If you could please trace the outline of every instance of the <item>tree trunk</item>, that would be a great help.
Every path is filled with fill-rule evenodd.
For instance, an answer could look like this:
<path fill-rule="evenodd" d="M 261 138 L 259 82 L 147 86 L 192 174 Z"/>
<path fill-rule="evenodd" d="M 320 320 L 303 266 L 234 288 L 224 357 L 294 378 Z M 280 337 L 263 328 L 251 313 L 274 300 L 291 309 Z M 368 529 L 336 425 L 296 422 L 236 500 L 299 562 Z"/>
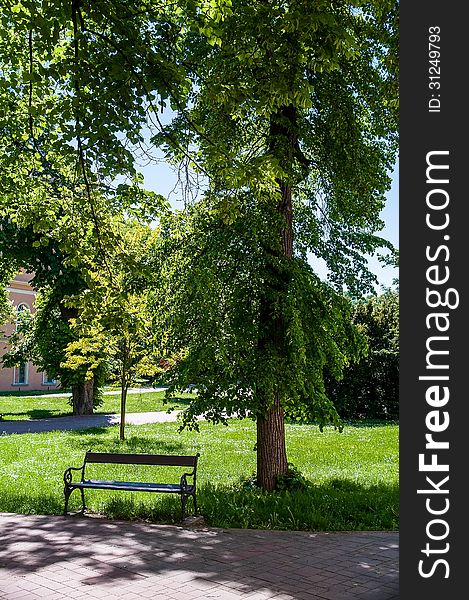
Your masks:
<path fill-rule="evenodd" d="M 93 377 L 78 384 L 72 385 L 72 411 L 74 416 L 85 415 L 89 415 L 93 414 L 94 379 Z M 63 301 L 60 301 L 58 305 L 62 321 L 69 326 L 71 319 L 78 317 L 78 310 L 75 308 L 71 308 L 64 305 Z"/>
<path fill-rule="evenodd" d="M 286 473 L 288 467 L 285 442 L 284 412 L 278 398 L 277 397 L 274 406 L 268 410 L 266 416 L 258 416 L 257 421 L 257 479 L 259 486 L 268 491 L 274 491 L 278 476 Z"/>
<path fill-rule="evenodd" d="M 125 440 L 125 425 L 126 405 L 127 389 L 127 385 L 123 383 L 121 389 L 120 417 L 120 440 L 123 441 Z"/>
<path fill-rule="evenodd" d="M 127 366 L 127 361 L 129 357 L 129 353 L 127 345 L 124 339 L 122 343 L 122 354 L 121 377 L 121 391 L 120 414 L 120 440 L 123 441 L 125 440 L 125 426 L 126 404 L 127 393 L 129 385 L 129 382 Z"/>
<path fill-rule="evenodd" d="M 289 179 L 279 181 L 279 202 L 276 208 L 285 221 L 280 233 L 281 248 L 280 255 L 290 261 L 293 256 L 292 195 L 293 163 L 299 152 L 296 131 L 296 109 L 291 106 L 281 108 L 271 121 L 269 146 L 271 151 L 279 160 Z M 275 398 L 266 398 L 264 413 L 260 412 L 257 418 L 257 480 L 260 487 L 271 492 L 275 487 L 278 476 L 286 473 L 288 468 L 285 439 L 284 414 L 281 397 L 277 393 Z M 270 347 L 278 357 L 286 356 L 286 324 L 283 314 L 275 314 L 274 303 L 270 295 L 270 299 L 264 298 L 261 304 L 260 325 L 263 333 L 258 345 L 261 351 Z M 288 293 L 288 272 L 279 272 L 274 291 L 282 298 Z"/>
<path fill-rule="evenodd" d="M 72 399 L 73 415 L 79 416 L 80 415 L 89 415 L 93 414 L 93 402 L 94 382 L 94 378 L 83 381 L 83 383 L 72 386 Z"/>

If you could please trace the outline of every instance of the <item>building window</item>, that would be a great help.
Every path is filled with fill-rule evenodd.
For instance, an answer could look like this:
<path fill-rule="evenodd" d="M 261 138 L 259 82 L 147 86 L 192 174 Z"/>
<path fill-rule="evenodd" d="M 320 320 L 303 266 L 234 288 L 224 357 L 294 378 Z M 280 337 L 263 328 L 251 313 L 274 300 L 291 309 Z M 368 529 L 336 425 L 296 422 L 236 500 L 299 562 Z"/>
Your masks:
<path fill-rule="evenodd" d="M 14 372 L 13 385 L 27 385 L 28 381 L 28 370 L 27 363 L 23 362 L 18 365 L 18 366 L 14 368 Z"/>
<path fill-rule="evenodd" d="M 30 314 L 30 308 L 27 304 L 23 303 L 22 303 L 17 306 L 16 311 L 17 316 L 16 321 L 16 332 L 20 329 L 22 322 L 23 324 Z"/>
<path fill-rule="evenodd" d="M 56 384 L 56 380 L 45 372 L 43 372 L 42 380 L 42 384 L 45 385 L 54 385 Z"/>

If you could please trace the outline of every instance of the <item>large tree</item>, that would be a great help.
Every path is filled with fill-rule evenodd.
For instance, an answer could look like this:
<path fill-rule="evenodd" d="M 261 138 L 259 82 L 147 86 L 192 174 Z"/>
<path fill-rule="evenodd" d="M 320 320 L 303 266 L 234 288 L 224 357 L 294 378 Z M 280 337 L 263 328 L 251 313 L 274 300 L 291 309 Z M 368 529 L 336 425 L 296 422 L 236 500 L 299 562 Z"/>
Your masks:
<path fill-rule="evenodd" d="M 89 218 L 97 256 L 105 270 L 109 241 L 99 218 L 104 210 L 129 210 L 138 205 L 151 210 L 136 173 L 135 148 L 163 146 L 172 160 L 183 162 L 208 178 L 207 192 L 199 203 L 164 224 L 160 248 L 169 255 L 160 266 L 175 298 L 160 315 L 172 355 L 179 356 L 174 385 L 183 385 L 196 376 L 200 394 L 186 414 L 186 424 L 194 423 L 199 412 L 216 421 L 230 411 L 247 412 L 258 422 L 258 479 L 263 488 L 273 489 L 276 478 L 287 470 L 283 421 L 285 412 L 338 424 L 337 415 L 324 393 L 323 370 L 326 364 L 339 376 L 344 365 L 360 353 L 360 341 L 350 323 L 348 305 L 336 292 L 347 286 L 354 294 L 371 283 L 364 256 L 385 243 L 374 235 L 382 225 L 379 217 L 397 149 L 397 2 L 393 0 L 352 1 L 274 0 L 251 1 L 183 0 L 179 2 L 76 0 L 69 3 L 29 1 L 6 6 L 1 16 L 7 33 L 0 38 L 5 84 L 0 89 L 0 102 L 13 113 L 3 130 L 4 197 L 17 209 L 16 217 L 31 221 L 52 202 L 61 205 L 70 234 L 61 244 L 71 249 L 81 244 L 73 216 L 84 211 Z M 331 287 L 320 282 L 306 261 L 311 254 L 324 259 L 331 269 Z M 169 104 L 177 116 L 170 126 L 163 126 L 157 114 Z M 115 187 L 118 175 L 133 178 Z"/>
<path fill-rule="evenodd" d="M 163 267 L 180 302 L 172 312 L 171 351 L 175 343 L 186 349 L 173 384 L 181 386 L 191 377 L 198 381 L 199 397 L 186 413 L 186 423 L 194 423 L 198 413 L 221 420 L 227 412 L 248 413 L 257 420 L 257 479 L 263 488 L 273 489 L 276 478 L 287 470 L 284 428 L 284 413 L 339 424 L 335 409 L 324 394 L 323 371 L 326 367 L 339 377 L 345 365 L 360 354 L 359 337 L 350 325 L 350 310 L 345 300 L 317 279 L 306 260 L 310 255 L 324 259 L 331 272 L 330 280 L 337 292 L 346 288 L 354 295 L 372 287 L 365 256 L 386 243 L 374 234 L 383 226 L 379 218 L 395 158 L 397 139 L 397 97 L 396 74 L 397 4 L 393 2 L 317 2 L 299 0 L 287 2 L 239 2 L 203 12 L 196 8 L 191 16 L 195 24 L 185 40 L 185 63 L 190 71 L 194 90 L 190 109 L 181 112 L 170 128 L 173 137 L 199 149 L 198 161 L 211 178 L 205 200 L 169 228 L 167 252 L 173 253 L 173 267 Z"/>

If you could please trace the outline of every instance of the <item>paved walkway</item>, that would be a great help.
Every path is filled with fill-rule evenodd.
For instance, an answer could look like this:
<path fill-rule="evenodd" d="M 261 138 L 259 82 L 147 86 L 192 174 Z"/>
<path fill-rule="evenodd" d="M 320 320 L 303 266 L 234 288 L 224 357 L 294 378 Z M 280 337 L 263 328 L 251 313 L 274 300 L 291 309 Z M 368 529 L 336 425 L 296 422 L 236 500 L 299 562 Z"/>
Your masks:
<path fill-rule="evenodd" d="M 393 532 L 323 533 L 216 529 L 201 527 L 181 527 L 132 522 L 111 521 L 95 517 L 26 516 L 0 513 L 0 600 L 73 599 L 139 600 L 149 598 L 160 600 L 237 600 L 398 600 L 398 534 Z"/>
<path fill-rule="evenodd" d="M 115 425 L 120 423 L 120 414 L 95 414 L 93 415 L 77 416 L 55 417 L 47 419 L 8 421 L 0 421 L 0 435 L 47 432 L 59 430 L 78 430 L 90 428 L 110 426 Z M 160 422 L 171 422 L 177 420 L 177 416 L 180 411 L 174 410 L 169 413 L 165 411 L 153 412 L 132 413 L 126 414 L 126 424 L 140 425 L 140 424 Z"/>
<path fill-rule="evenodd" d="M 129 388 L 128 394 L 138 394 L 155 392 L 164 391 L 167 389 L 167 386 L 159 386 L 161 387 Z M 51 393 L 35 394 L 33 393 L 26 395 L 19 396 L 19 398 L 33 398 L 56 397 L 60 397 L 69 396 L 71 392 L 61 391 L 63 392 Z M 121 392 L 119 388 L 115 390 L 108 390 L 103 392 L 104 395 L 120 395 Z"/>

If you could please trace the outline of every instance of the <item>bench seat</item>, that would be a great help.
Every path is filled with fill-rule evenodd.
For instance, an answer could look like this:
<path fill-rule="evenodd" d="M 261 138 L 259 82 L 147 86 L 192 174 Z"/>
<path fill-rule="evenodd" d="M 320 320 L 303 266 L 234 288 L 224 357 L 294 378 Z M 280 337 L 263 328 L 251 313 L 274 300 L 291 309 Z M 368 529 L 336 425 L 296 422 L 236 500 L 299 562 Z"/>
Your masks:
<path fill-rule="evenodd" d="M 85 480 L 81 482 L 72 483 L 74 488 L 79 488 L 119 490 L 167 493 L 183 493 L 180 484 L 169 484 L 155 483 L 135 482 L 113 481 L 107 480 Z M 191 493 L 193 486 L 187 486 L 184 493 Z"/>

